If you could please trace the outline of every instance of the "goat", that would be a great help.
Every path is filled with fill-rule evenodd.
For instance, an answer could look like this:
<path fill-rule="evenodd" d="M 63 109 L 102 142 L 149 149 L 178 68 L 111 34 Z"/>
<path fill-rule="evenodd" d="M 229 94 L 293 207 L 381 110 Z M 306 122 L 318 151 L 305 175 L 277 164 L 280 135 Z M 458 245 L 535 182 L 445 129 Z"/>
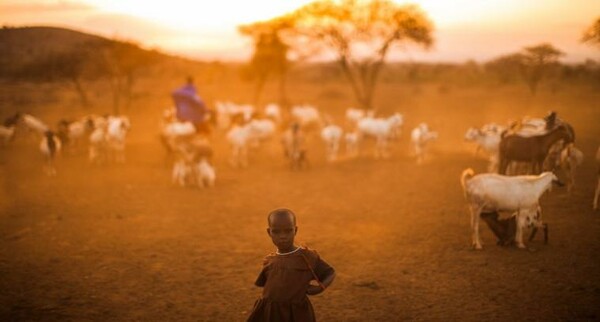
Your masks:
<path fill-rule="evenodd" d="M 345 137 L 346 150 L 346 154 L 351 157 L 355 157 L 359 154 L 358 150 L 359 138 L 359 133 L 357 132 L 350 132 L 345 134 L 344 139 Z"/>
<path fill-rule="evenodd" d="M 367 112 L 365 110 L 361 109 L 352 108 L 348 108 L 345 113 L 346 118 L 352 125 L 356 125 L 360 119 L 365 118 L 363 117 L 367 116 Z"/>
<path fill-rule="evenodd" d="M 182 186 L 190 184 L 195 184 L 201 187 L 208 186 L 212 186 L 216 177 L 214 169 L 210 165 L 210 161 L 213 156 L 213 150 L 207 139 L 199 135 L 191 137 L 181 137 L 174 140 L 173 145 L 174 151 L 178 157 L 174 164 L 172 174 L 172 179 L 173 183 L 177 183 Z"/>
<path fill-rule="evenodd" d="M 52 176 L 56 175 L 56 169 L 54 165 L 55 156 L 60 152 L 61 148 L 61 142 L 57 135 L 50 131 L 46 131 L 43 136 L 39 146 L 40 151 L 45 159 L 45 163 L 44 170 L 47 175 Z"/>
<path fill-rule="evenodd" d="M 342 138 L 343 132 L 341 128 L 336 125 L 331 124 L 324 127 L 321 131 L 321 137 L 325 143 L 326 147 L 327 155 L 327 159 L 330 163 L 337 159 L 337 154 L 339 150 L 340 142 Z"/>
<path fill-rule="evenodd" d="M 107 161 L 107 133 L 106 124 L 95 128 L 90 135 L 89 138 L 88 156 L 90 163 L 100 164 Z"/>
<path fill-rule="evenodd" d="M 310 105 L 301 105 L 292 107 L 291 112 L 292 116 L 299 125 L 303 128 L 308 128 L 312 126 L 319 126 L 322 124 L 322 120 L 319 111 L 314 107 Z"/>
<path fill-rule="evenodd" d="M 264 115 L 268 118 L 269 118 L 278 124 L 281 120 L 281 113 L 279 105 L 272 103 L 267 105 L 266 105 L 264 109 Z"/>
<path fill-rule="evenodd" d="M 257 146 L 260 141 L 266 140 L 273 136 L 276 128 L 274 121 L 267 119 L 253 119 L 247 124 L 253 128 L 253 140 L 254 138 Z"/>
<path fill-rule="evenodd" d="M 524 137 L 517 135 L 503 133 L 500 143 L 499 150 L 500 159 L 499 174 L 506 174 L 507 168 L 511 161 L 531 162 L 534 174 L 541 172 L 544 160 L 545 160 L 552 145 L 558 141 L 563 140 L 567 143 L 571 143 L 573 139 L 566 127 L 561 125 L 543 135 L 528 137 Z"/>
<path fill-rule="evenodd" d="M 477 143 L 476 154 L 481 150 L 485 152 L 490 155 L 498 154 L 499 145 L 501 137 L 499 132 L 488 130 L 473 128 L 469 128 L 465 134 L 465 140 L 472 142 Z"/>
<path fill-rule="evenodd" d="M 257 127 L 253 126 L 252 127 L 252 123 L 248 123 L 244 125 L 234 125 L 227 133 L 226 137 L 232 148 L 232 153 L 230 163 L 233 167 L 248 167 L 248 155 L 247 157 L 249 143 L 256 139 L 257 131 Z"/>
<path fill-rule="evenodd" d="M 427 146 L 428 142 L 437 139 L 439 133 L 432 131 L 430 131 L 426 123 L 422 123 L 412 130 L 411 135 L 411 141 L 413 144 L 414 151 L 417 158 L 417 164 L 421 164 L 425 161 Z"/>
<path fill-rule="evenodd" d="M 91 119 L 87 118 L 83 118 L 82 120 L 76 121 L 71 122 L 64 120 L 59 121 L 57 134 L 63 143 L 64 146 L 69 146 L 75 149 L 80 147 L 85 136 L 91 134 L 94 128 L 94 123 Z"/>
<path fill-rule="evenodd" d="M 584 156 L 582 152 L 573 145 L 573 143 L 569 143 L 560 153 L 560 161 L 559 159 L 560 168 L 565 172 L 567 179 L 566 184 L 568 193 L 571 194 L 575 184 L 575 171 L 578 166 L 580 166 L 583 161 Z"/>
<path fill-rule="evenodd" d="M 0 144 L 5 145 L 9 142 L 13 140 L 15 132 L 15 126 L 8 126 L 0 125 Z"/>
<path fill-rule="evenodd" d="M 223 130 L 229 128 L 232 124 L 236 124 L 245 123 L 251 120 L 255 112 L 253 105 L 240 105 L 230 102 L 220 102 L 218 101 L 215 103 L 217 115 L 216 119 L 218 127 Z"/>
<path fill-rule="evenodd" d="M 501 138 L 501 134 L 497 131 L 501 128 L 492 128 L 485 125 L 482 129 L 470 128 L 467 131 L 465 135 L 465 140 L 474 142 L 477 144 L 476 155 L 480 150 L 484 150 L 487 154 L 489 159 L 488 172 L 498 172 L 499 146 Z"/>
<path fill-rule="evenodd" d="M 299 170 L 309 165 L 306 155 L 305 139 L 299 123 L 293 123 L 291 127 L 284 132 L 282 139 L 282 143 L 284 150 L 284 154 L 290 161 L 290 168 L 293 170 Z"/>
<path fill-rule="evenodd" d="M 522 236 L 522 230 L 527 220 L 531 221 L 537 227 L 544 227 L 539 217 L 539 199 L 544 192 L 550 189 L 553 183 L 561 184 L 556 175 L 551 172 L 545 172 L 537 176 L 506 176 L 488 173 L 475 175 L 473 170 L 469 168 L 463 171 L 461 178 L 461 184 L 471 212 L 472 245 L 476 249 L 482 249 L 479 233 L 479 222 L 481 213 L 498 212 L 505 212 L 516 213 L 517 225 L 515 240 L 517 247 L 524 248 Z"/>
<path fill-rule="evenodd" d="M 359 120 L 357 127 L 362 136 L 370 136 L 376 138 L 375 158 L 384 157 L 384 158 L 389 156 L 388 147 L 388 140 L 392 137 L 394 130 L 403 124 L 403 118 L 401 114 L 396 113 L 387 118 L 364 118 Z"/>
<path fill-rule="evenodd" d="M 213 187 L 215 183 L 216 173 L 214 167 L 203 157 L 197 165 L 197 183 L 199 187 Z"/>
<path fill-rule="evenodd" d="M 50 129 L 49 128 L 46 124 L 37 118 L 29 114 L 21 114 L 21 119 L 26 128 L 38 134 L 43 135 L 45 136 Z"/>
<path fill-rule="evenodd" d="M 118 163 L 125 163 L 125 140 L 128 132 L 131 127 L 129 119 L 125 116 L 109 116 L 106 133 L 106 138 L 108 151 L 112 154 L 113 159 Z"/>

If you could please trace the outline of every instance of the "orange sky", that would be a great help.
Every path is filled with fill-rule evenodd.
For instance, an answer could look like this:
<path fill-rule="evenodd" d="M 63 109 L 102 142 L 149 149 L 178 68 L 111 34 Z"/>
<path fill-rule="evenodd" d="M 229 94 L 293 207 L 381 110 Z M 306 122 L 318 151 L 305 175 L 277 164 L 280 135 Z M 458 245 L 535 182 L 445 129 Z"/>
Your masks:
<path fill-rule="evenodd" d="M 310 0 L 267 0 L 237 1 L 230 0 L 198 1 L 172 0 L 159 2 L 144 0 L 0 0 L 0 23 L 11 26 L 38 25 L 61 26 L 116 38 L 133 40 L 147 47 L 153 47 L 168 52 L 201 59 L 239 60 L 246 59 L 251 53 L 250 42 L 236 33 L 237 24 L 269 18 L 297 8 Z M 412 49 L 409 53 L 396 52 L 392 58 L 420 61 L 446 61 L 461 62 L 470 59 L 484 61 L 502 54 L 516 51 L 523 47 L 549 41 L 566 53 L 565 61 L 576 62 L 591 58 L 600 60 L 600 52 L 594 48 L 578 42 L 584 29 L 600 16 L 600 0 L 422 0 L 417 1 L 397 1 L 417 3 L 427 12 L 436 25 L 434 48 L 427 52 Z"/>

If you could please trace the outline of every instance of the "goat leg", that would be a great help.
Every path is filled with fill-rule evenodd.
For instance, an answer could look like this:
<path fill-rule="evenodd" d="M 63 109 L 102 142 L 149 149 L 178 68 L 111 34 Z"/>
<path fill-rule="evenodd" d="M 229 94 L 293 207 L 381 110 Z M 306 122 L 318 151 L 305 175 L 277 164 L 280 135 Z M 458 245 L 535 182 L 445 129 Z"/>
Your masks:
<path fill-rule="evenodd" d="M 544 234 L 544 243 L 547 244 L 548 244 L 548 224 L 545 223 L 543 226 Z"/>
<path fill-rule="evenodd" d="M 530 242 L 535 238 L 536 234 L 537 234 L 538 228 L 534 226 L 532 229 L 531 233 L 528 240 Z"/>

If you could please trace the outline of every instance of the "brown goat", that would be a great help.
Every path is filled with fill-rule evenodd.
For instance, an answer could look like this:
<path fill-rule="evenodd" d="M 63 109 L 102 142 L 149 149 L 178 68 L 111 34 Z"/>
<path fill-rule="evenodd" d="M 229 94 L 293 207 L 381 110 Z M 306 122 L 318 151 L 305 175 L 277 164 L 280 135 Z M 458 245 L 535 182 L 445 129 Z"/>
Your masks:
<path fill-rule="evenodd" d="M 503 132 L 499 148 L 499 154 L 500 158 L 499 171 L 500 174 L 506 174 L 509 163 L 513 161 L 528 162 L 532 163 L 533 174 L 537 174 L 541 173 L 543 164 L 548 152 L 553 144 L 560 140 L 564 140 L 565 143 L 571 143 L 574 139 L 573 131 L 566 125 L 562 124 L 547 133 L 542 135 L 528 137 L 524 137 L 514 134 L 507 134 Z"/>

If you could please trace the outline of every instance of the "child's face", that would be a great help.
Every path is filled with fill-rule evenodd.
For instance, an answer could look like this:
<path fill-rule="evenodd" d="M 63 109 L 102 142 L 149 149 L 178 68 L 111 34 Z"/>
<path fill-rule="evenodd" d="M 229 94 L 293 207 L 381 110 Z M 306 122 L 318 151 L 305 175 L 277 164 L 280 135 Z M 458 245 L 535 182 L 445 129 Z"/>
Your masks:
<path fill-rule="evenodd" d="M 269 223 L 269 227 L 267 231 L 273 242 L 280 251 L 291 250 L 294 246 L 294 238 L 297 232 L 297 228 L 294 224 L 293 220 L 290 215 L 285 214 L 281 215 L 276 215 L 271 218 Z"/>

